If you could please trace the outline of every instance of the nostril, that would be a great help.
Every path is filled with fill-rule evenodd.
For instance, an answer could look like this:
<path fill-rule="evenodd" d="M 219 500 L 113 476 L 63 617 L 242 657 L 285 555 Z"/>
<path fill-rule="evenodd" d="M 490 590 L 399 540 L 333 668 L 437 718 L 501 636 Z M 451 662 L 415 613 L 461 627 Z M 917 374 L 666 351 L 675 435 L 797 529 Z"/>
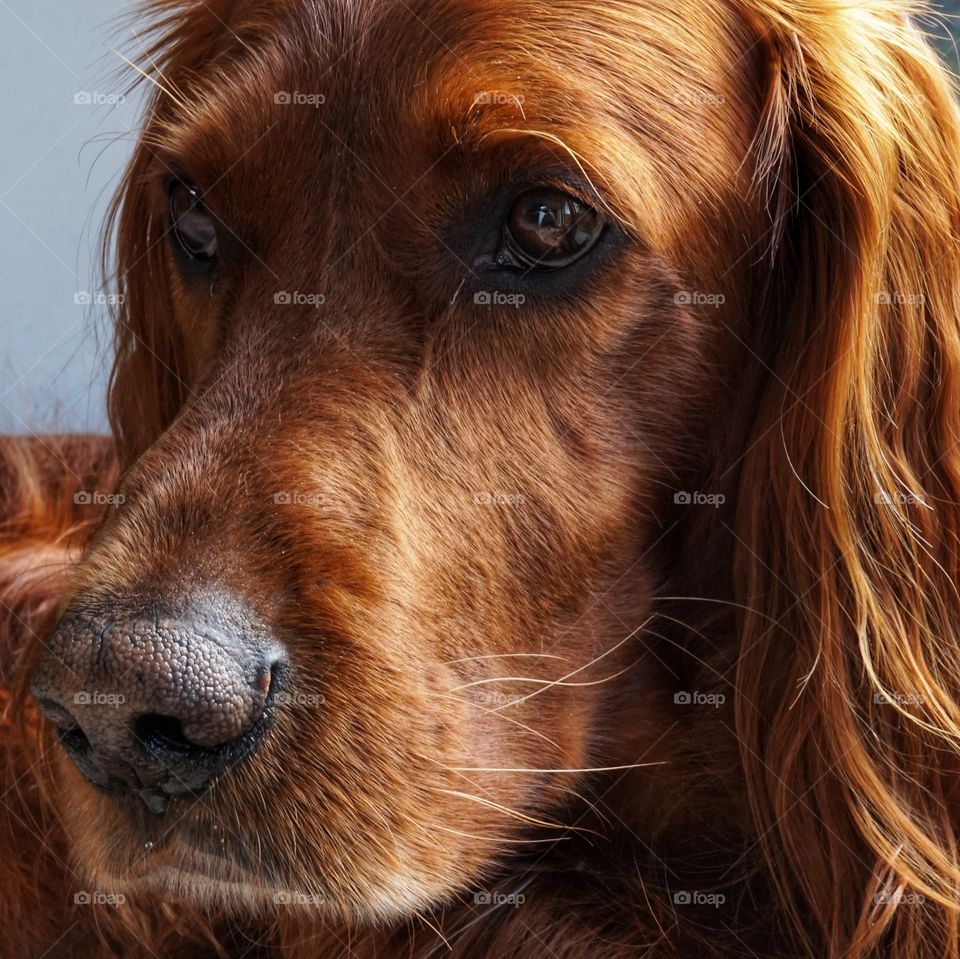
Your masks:
<path fill-rule="evenodd" d="M 61 744 L 68 752 L 78 756 L 86 756 L 91 750 L 91 745 L 87 736 L 79 726 L 75 724 L 70 728 L 61 730 L 59 734 L 59 740 Z"/>
<path fill-rule="evenodd" d="M 87 736 L 71 713 L 58 703 L 48 698 L 39 698 L 37 704 L 41 711 L 57 728 L 58 740 L 67 751 L 77 757 L 85 756 L 91 752 L 91 743 Z"/>
<path fill-rule="evenodd" d="M 51 699 L 43 697 L 44 698 L 37 698 L 37 705 L 41 711 L 57 728 L 62 733 L 76 726 L 77 722 L 71 713 L 57 702 Z"/>
<path fill-rule="evenodd" d="M 253 624 L 242 604 L 217 598 L 211 605 L 188 605 L 180 612 L 152 608 L 146 616 L 127 617 L 119 607 L 65 613 L 34 671 L 32 689 L 38 707 L 57 729 L 59 742 L 82 775 L 94 785 L 110 792 L 135 792 L 155 814 L 163 811 L 168 798 L 200 795 L 227 770 L 257 750 L 271 726 L 286 674 L 286 652 L 263 627 Z M 75 688 L 78 675 L 92 692 Z"/>
<path fill-rule="evenodd" d="M 196 752 L 201 748 L 190 742 L 183 730 L 182 722 L 175 717 L 152 713 L 139 716 L 134 725 L 135 736 L 150 752 L 188 754 Z"/>
<path fill-rule="evenodd" d="M 273 664 L 261 666 L 257 676 L 256 687 L 261 696 L 265 699 L 269 694 L 274 682 L 274 675 L 277 671 L 279 667 L 279 662 L 271 663 Z"/>

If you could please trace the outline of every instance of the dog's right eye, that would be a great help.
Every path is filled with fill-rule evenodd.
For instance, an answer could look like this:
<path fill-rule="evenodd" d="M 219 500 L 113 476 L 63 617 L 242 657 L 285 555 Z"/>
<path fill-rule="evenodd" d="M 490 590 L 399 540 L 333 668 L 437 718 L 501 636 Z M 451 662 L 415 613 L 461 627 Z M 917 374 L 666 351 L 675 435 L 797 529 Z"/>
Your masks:
<path fill-rule="evenodd" d="M 514 201 L 504 228 L 504 247 L 500 255 L 528 269 L 555 270 L 569 265 L 586 254 L 595 244 L 603 232 L 606 224 L 600 213 L 569 193 L 551 187 L 526 191 Z"/>
<path fill-rule="evenodd" d="M 218 250 L 218 241 L 216 225 L 212 216 L 205 206 L 196 189 L 178 181 L 173 184 L 170 190 L 170 209 L 171 227 L 178 244 L 185 253 L 192 258 L 204 262 L 210 262 L 215 258 Z"/>

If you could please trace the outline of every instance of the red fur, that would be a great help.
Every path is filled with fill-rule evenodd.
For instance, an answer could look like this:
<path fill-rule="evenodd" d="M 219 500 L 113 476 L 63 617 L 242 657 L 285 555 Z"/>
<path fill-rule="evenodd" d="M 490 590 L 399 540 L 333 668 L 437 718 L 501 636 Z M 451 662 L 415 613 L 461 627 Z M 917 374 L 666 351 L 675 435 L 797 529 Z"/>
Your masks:
<path fill-rule="evenodd" d="M 9 776 L 0 839 L 0 921 L 14 955 L 374 957 L 781 957 L 959 959 L 956 745 L 960 742 L 960 459 L 960 181 L 960 124 L 945 76 L 899 2 L 852 5 L 833 0 L 698 0 L 679 9 L 647 1 L 153 0 L 154 45 L 142 61 L 157 88 L 114 212 L 118 340 L 109 400 L 115 445 L 94 439 L 5 440 L 0 447 L 0 674 Z M 260 749 L 199 801 L 178 799 L 160 820 L 136 816 L 86 784 L 37 722 L 26 693 L 30 668 L 59 609 L 74 598 L 119 608 L 133 596 L 179 596 L 215 587 L 239 595 L 289 648 L 296 691 Z M 507 281 L 476 266 L 499 205 L 529 182 L 578 183 L 609 221 L 606 245 L 553 280 L 528 280 L 522 305 L 485 307 L 474 296 Z M 179 260 L 169 237 L 167 185 L 172 176 L 198 185 L 220 222 L 220 265 L 199 282 Z M 78 491 L 114 491 L 122 498 L 98 510 L 74 502 Z M 92 908 L 73 899 L 89 889 L 125 900 Z M 314 96 L 313 104 L 276 102 L 278 91 Z M 278 293 L 314 294 L 297 306 Z"/>

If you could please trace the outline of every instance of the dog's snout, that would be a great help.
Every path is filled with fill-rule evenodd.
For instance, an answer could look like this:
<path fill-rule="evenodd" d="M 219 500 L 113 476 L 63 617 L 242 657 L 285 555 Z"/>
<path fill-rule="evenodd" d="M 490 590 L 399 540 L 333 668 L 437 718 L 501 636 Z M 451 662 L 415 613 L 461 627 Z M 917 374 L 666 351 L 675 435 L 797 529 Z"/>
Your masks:
<path fill-rule="evenodd" d="M 175 614 L 128 614 L 111 605 L 92 612 L 66 611 L 34 670 L 33 693 L 40 709 L 58 728 L 62 744 L 82 774 L 103 789 L 133 791 L 155 812 L 163 812 L 170 797 L 197 794 L 209 786 L 222 772 L 257 748 L 267 727 L 270 707 L 285 668 L 282 649 L 233 604 L 217 602 L 196 606 Z"/>

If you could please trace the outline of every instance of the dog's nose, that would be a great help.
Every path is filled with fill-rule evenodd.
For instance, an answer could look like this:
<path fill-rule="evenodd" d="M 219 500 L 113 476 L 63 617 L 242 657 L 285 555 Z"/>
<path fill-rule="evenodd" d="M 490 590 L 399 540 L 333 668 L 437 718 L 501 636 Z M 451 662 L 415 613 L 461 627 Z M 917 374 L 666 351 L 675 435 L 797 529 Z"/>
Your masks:
<path fill-rule="evenodd" d="M 257 748 L 267 728 L 271 706 L 284 671 L 283 649 L 235 603 L 217 600 L 174 614 L 138 611 L 134 616 L 114 608 L 73 606 L 62 617 L 33 673 L 33 694 L 42 712 L 58 727 L 62 745 L 83 775 L 100 788 L 135 792 L 153 812 L 163 813 L 171 796 L 197 795 L 211 785 L 225 770 Z"/>

